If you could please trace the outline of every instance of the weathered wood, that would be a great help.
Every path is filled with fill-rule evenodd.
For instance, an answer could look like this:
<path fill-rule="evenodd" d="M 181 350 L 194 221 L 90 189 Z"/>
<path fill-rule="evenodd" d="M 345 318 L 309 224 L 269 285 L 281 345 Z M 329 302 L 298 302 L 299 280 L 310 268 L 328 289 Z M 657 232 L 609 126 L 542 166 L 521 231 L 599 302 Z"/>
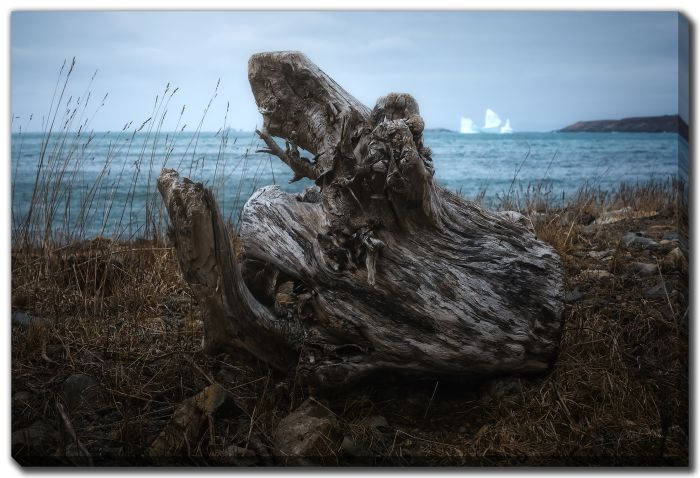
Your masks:
<path fill-rule="evenodd" d="M 211 193 L 198 184 L 179 179 L 175 171 L 163 171 L 158 184 L 168 208 L 181 269 L 203 306 L 205 318 L 205 344 L 210 351 L 241 347 L 280 369 L 295 368 L 298 375 L 324 386 L 347 384 L 372 372 L 395 372 L 419 377 L 473 377 L 545 371 L 556 357 L 562 326 L 563 274 L 560 259 L 552 247 L 537 239 L 521 215 L 490 212 L 444 189 L 434 181 L 430 149 L 423 144 L 423 120 L 411 95 L 393 93 L 379 99 L 371 113 L 299 52 L 259 53 L 249 61 L 249 78 L 264 121 L 263 139 L 271 152 L 288 164 L 296 177 L 314 178 L 318 187 L 302 195 L 289 194 L 272 185 L 258 190 L 245 205 L 237 241 L 241 247 L 236 255 Z M 301 158 L 297 145 L 312 153 L 316 158 Z M 289 143 L 284 151 L 271 138 L 281 137 Z"/>

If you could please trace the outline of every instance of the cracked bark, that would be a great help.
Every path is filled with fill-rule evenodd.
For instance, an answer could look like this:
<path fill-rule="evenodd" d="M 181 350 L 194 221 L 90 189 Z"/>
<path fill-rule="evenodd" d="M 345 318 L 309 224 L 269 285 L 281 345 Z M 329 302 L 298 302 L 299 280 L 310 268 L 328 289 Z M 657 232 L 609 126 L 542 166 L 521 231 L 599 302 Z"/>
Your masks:
<path fill-rule="evenodd" d="M 272 185 L 259 189 L 246 203 L 235 242 L 230 238 L 210 191 L 165 169 L 157 182 L 170 215 L 172 234 L 182 272 L 202 305 L 205 324 L 204 345 L 209 352 L 244 349 L 281 370 L 295 369 L 298 376 L 323 387 L 348 384 L 371 373 L 397 373 L 419 377 L 480 377 L 517 373 L 536 373 L 546 370 L 556 358 L 563 322 L 563 272 L 560 259 L 552 247 L 538 240 L 519 215 L 490 212 L 440 187 L 435 181 L 430 149 L 423 144 L 423 123 L 417 103 L 410 95 L 392 93 L 379 99 L 371 112 L 299 52 L 277 52 L 254 54 L 249 61 L 249 80 L 263 120 L 262 138 L 269 152 L 284 161 L 293 172 L 292 180 L 306 177 L 315 180 L 317 187 L 297 196 Z M 273 136 L 286 140 L 285 150 L 274 143 Z M 313 159 L 300 156 L 299 147 L 313 154 Z"/>

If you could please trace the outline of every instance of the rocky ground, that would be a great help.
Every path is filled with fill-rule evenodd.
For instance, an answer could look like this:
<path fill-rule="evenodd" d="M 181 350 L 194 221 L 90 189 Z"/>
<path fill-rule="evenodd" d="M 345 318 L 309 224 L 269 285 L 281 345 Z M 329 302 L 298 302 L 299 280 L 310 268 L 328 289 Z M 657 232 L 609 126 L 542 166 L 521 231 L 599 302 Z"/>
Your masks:
<path fill-rule="evenodd" d="M 171 247 L 149 243 L 115 244 L 102 239 L 41 253 L 14 250 L 12 268 L 12 455 L 24 465 L 337 465 L 688 465 L 688 270 L 679 223 L 688 223 L 667 191 L 638 190 L 600 201 L 580 199 L 570 207 L 526 212 L 538 235 L 560 251 L 566 271 L 566 323 L 559 360 L 544 377 L 503 377 L 473 383 L 418 382 L 383 376 L 352 389 L 322 394 L 297 382 L 294 376 L 282 377 L 245 355 L 206 357 L 200 350 L 202 327 L 197 305 L 180 276 Z"/>

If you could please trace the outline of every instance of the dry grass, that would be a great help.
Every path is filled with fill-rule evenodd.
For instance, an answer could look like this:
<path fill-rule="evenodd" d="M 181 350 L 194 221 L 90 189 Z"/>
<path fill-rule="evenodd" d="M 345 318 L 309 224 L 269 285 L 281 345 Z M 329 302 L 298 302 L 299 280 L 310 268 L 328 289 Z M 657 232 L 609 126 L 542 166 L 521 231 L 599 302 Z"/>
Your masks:
<path fill-rule="evenodd" d="M 643 231 L 659 241 L 664 232 L 677 230 L 672 186 L 647 185 L 633 191 L 622 189 L 602 202 L 585 196 L 564 208 L 531 215 L 538 235 L 556 245 L 565 263 L 568 291 L 578 287 L 584 298 L 568 303 L 560 358 L 548 375 L 470 384 L 388 382 L 363 384 L 353 391 L 325 397 L 326 403 L 339 417 L 338 435 L 330 438 L 320 464 L 547 465 L 555 464 L 586 465 L 688 464 L 688 406 L 687 269 L 664 264 L 656 276 L 641 277 L 625 272 L 630 263 L 663 260 L 650 252 L 624 249 L 618 242 L 627 231 Z M 171 247 L 150 241 L 119 243 L 97 239 L 58 249 L 14 252 L 12 266 L 12 306 L 51 321 L 28 326 L 12 326 L 13 431 L 41 420 L 60 430 L 63 426 L 56 403 L 64 403 L 63 382 L 70 374 L 85 373 L 95 378 L 100 393 L 93 401 L 69 412 L 77 436 L 96 463 L 169 464 L 168 459 L 152 462 L 142 455 L 164 426 L 178 405 L 214 381 L 228 389 L 236 405 L 209 424 L 179 463 L 206 464 L 274 463 L 272 434 L 278 422 L 313 392 L 290 377 L 275 376 L 266 366 L 247 357 L 205 357 L 200 349 L 202 326 L 197 305 L 182 278 Z M 653 217 L 624 219 L 616 223 L 593 227 L 584 224 L 602 212 L 627 205 L 660 212 Z M 66 434 L 48 459 L 25 454 L 25 462 L 81 463 Z M 669 295 L 656 299 L 646 299 L 643 292 L 665 279 Z M 585 269 L 602 269 L 615 274 L 610 280 L 584 279 L 578 274 Z M 232 445 L 256 452 L 248 462 L 229 457 Z M 613 249 L 611 260 L 593 259 L 587 252 Z M 350 437 L 357 449 L 351 453 L 339 446 L 342 436 Z M 384 416 L 387 426 L 378 426 L 370 418 Z"/>

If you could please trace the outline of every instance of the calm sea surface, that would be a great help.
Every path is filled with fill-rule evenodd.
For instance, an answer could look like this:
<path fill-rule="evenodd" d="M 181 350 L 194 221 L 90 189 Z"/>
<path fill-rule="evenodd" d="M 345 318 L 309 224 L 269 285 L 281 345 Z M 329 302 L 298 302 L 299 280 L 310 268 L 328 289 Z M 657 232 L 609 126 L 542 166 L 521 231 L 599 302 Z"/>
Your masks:
<path fill-rule="evenodd" d="M 41 156 L 43 135 L 39 133 L 12 134 L 12 203 L 13 223 L 16 228 L 27 217 L 32 195 L 39 200 L 32 212 L 33 220 L 45 221 L 51 216 L 52 229 L 70 231 L 83 237 L 102 235 L 137 237 L 144 234 L 163 210 L 154 182 L 162 167 L 176 168 L 184 175 L 213 187 L 224 215 L 235 221 L 242 205 L 255 190 L 264 185 L 277 184 L 287 191 L 300 191 L 311 185 L 311 181 L 287 182 L 292 175 L 289 169 L 275 157 L 255 152 L 261 145 L 253 133 L 230 131 L 225 142 L 222 134 L 209 133 L 193 134 L 99 133 L 92 136 L 55 135 Z M 464 135 L 448 132 L 425 132 L 425 142 L 432 149 L 437 181 L 471 199 L 484 191 L 484 202 L 492 204 L 508 194 L 523 197 L 529 187 L 542 187 L 554 202 L 572 197 L 581 186 L 588 185 L 611 191 L 622 182 L 634 183 L 678 177 L 680 164 L 687 171 L 687 144 L 675 134 L 518 133 L 510 135 Z"/>

